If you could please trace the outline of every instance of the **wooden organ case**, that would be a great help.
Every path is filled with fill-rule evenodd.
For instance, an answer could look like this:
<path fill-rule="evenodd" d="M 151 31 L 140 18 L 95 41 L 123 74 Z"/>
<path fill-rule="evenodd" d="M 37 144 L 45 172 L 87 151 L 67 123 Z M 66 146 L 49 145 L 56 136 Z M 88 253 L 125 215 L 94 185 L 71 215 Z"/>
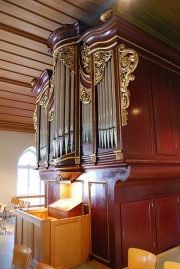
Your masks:
<path fill-rule="evenodd" d="M 66 25 L 50 34 L 48 45 L 53 56 L 53 71 L 45 70 L 36 82 L 32 90 L 37 96 L 37 105 L 34 117 L 36 133 L 37 157 L 37 167 L 46 186 L 46 204 L 52 203 L 61 197 L 61 185 L 57 183 L 64 180 L 81 182 L 83 187 L 83 202 L 87 204 L 91 219 L 91 236 L 90 257 L 96 259 L 112 268 L 117 269 L 123 268 L 127 263 L 127 251 L 129 247 L 137 247 L 145 249 L 157 254 L 180 243 L 180 123 L 178 116 L 180 112 L 179 101 L 180 95 L 178 57 L 176 52 L 153 37 L 148 35 L 116 16 L 112 16 L 99 26 L 81 33 L 78 23 L 71 25 Z"/>

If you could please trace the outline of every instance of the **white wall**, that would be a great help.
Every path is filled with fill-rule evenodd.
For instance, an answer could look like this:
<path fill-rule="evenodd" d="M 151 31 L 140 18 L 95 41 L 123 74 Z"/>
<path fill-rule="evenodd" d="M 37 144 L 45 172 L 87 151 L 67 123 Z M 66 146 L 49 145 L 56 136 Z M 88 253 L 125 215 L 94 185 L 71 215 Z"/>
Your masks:
<path fill-rule="evenodd" d="M 35 146 L 35 135 L 32 133 L 14 132 L 10 131 L 6 131 L 0 130 L 0 203 L 6 204 L 10 204 L 11 197 L 16 195 L 17 170 L 17 165 L 18 159 L 23 151 L 29 147 L 31 146 Z"/>

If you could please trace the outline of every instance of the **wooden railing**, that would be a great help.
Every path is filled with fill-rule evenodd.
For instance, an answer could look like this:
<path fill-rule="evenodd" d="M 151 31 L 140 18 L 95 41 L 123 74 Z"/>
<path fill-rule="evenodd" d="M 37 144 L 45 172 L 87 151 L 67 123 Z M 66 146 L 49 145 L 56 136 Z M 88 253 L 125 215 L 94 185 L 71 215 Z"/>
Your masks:
<path fill-rule="evenodd" d="M 15 196 L 10 199 L 13 200 L 13 198 L 18 200 L 21 201 L 26 201 L 30 202 L 29 207 L 30 208 L 34 208 L 45 207 L 45 202 L 43 203 L 35 204 L 32 202 L 34 198 L 35 199 L 40 198 L 44 198 L 45 201 L 45 195 L 29 195 L 27 196 Z"/>

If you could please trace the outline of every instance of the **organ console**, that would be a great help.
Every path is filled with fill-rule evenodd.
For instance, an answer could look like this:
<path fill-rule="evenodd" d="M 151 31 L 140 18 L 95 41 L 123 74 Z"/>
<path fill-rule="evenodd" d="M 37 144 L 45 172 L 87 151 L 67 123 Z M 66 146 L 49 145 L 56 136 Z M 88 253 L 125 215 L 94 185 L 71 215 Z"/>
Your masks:
<path fill-rule="evenodd" d="M 180 126 L 177 116 L 179 112 L 179 76 L 178 58 L 176 52 L 158 40 L 109 12 L 107 17 L 101 25 L 88 30 L 83 33 L 79 24 L 66 25 L 53 32 L 49 37 L 48 46 L 53 58 L 53 64 L 52 71 L 46 69 L 37 80 L 32 90 L 37 96 L 37 102 L 34 114 L 34 124 L 36 133 L 37 163 L 41 179 L 45 181 L 46 189 L 46 202 L 53 202 L 61 197 L 57 181 L 58 177 L 67 173 L 69 177 L 73 176 L 73 181 L 80 180 L 83 184 L 83 202 L 88 203 L 91 220 L 91 243 L 90 256 L 115 269 L 123 268 L 127 263 L 127 251 L 129 247 L 138 247 L 157 253 L 179 244 L 180 240 L 180 195 L 180 152 L 179 148 L 180 140 Z M 166 226 L 168 214 L 171 214 L 168 229 Z"/>

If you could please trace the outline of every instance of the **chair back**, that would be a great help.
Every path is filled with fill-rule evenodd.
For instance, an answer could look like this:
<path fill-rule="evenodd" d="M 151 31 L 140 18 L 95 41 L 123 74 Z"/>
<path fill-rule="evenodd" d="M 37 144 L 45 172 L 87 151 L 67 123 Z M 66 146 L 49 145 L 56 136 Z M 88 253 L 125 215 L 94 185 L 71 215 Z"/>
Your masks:
<path fill-rule="evenodd" d="M 180 263 L 170 261 L 166 261 L 164 264 L 164 269 L 180 269 Z"/>
<path fill-rule="evenodd" d="M 19 202 L 18 207 L 20 209 L 22 209 L 24 204 L 24 200 L 20 200 L 19 198 Z"/>
<path fill-rule="evenodd" d="M 47 264 L 43 263 L 39 263 L 36 265 L 36 269 L 55 269 L 55 268 Z"/>
<path fill-rule="evenodd" d="M 156 255 L 155 255 L 152 253 L 141 249 L 135 248 L 129 248 L 128 253 L 128 268 L 131 269 L 154 269 L 156 268 L 156 264 L 157 260 Z"/>
<path fill-rule="evenodd" d="M 29 265 L 30 261 L 31 253 L 31 249 L 28 247 L 24 245 L 17 244 L 14 246 L 13 255 L 13 264 L 14 266 L 18 266 L 18 268 L 27 269 Z"/>

